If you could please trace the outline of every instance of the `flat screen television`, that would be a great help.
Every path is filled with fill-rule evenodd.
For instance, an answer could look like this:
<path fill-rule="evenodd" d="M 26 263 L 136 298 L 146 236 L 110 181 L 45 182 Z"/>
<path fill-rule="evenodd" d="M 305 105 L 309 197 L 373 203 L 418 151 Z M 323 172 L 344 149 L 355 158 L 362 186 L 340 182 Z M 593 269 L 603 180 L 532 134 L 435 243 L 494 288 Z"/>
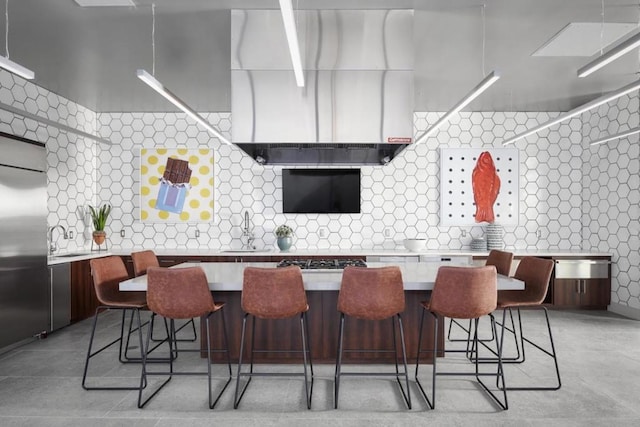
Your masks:
<path fill-rule="evenodd" d="M 360 213 L 360 169 L 283 169 L 282 174 L 283 202 L 283 213 Z"/>

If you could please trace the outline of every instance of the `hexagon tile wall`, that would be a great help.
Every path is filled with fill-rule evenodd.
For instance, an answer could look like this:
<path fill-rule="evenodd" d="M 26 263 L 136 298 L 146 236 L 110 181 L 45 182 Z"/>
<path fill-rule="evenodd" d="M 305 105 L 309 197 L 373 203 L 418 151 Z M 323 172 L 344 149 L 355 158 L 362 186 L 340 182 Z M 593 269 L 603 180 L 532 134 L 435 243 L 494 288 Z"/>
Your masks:
<path fill-rule="evenodd" d="M 405 237 L 427 237 L 429 248 L 467 248 L 472 238 L 483 234 L 483 227 L 443 227 L 439 225 L 439 147 L 468 148 L 500 147 L 503 139 L 549 119 L 554 113 L 491 112 L 459 114 L 424 144 L 408 148 L 388 166 L 362 166 L 362 213 L 355 215 L 285 215 L 281 213 L 281 168 L 258 165 L 236 148 L 221 145 L 183 115 L 172 113 L 95 113 L 5 71 L 0 71 L 0 101 L 99 135 L 112 141 L 113 145 L 97 144 L 0 110 L 0 130 L 47 143 L 49 171 L 49 224 L 60 223 L 78 232 L 75 240 L 62 243 L 72 250 L 87 244 L 81 233 L 84 227 L 79 210 L 88 203 L 112 202 L 114 209 L 109 225 L 112 245 L 128 249 L 136 247 L 180 247 L 210 249 L 239 247 L 243 213 L 249 211 L 258 247 L 275 248 L 274 229 L 283 222 L 296 230 L 295 248 L 398 248 Z M 505 227 L 506 247 L 522 249 L 589 249 L 612 252 L 614 256 L 613 301 L 622 314 L 640 316 L 639 263 L 639 159 L 637 136 L 598 147 L 589 147 L 585 140 L 638 125 L 638 96 L 634 95 L 554 127 L 515 144 L 520 151 L 520 213 L 518 226 Z M 214 148 L 215 222 L 171 225 L 142 223 L 139 219 L 139 178 L 140 160 L 136 153 L 142 147 Z M 229 138 L 231 117 L 229 113 L 202 114 Z M 441 113 L 415 113 L 415 134 L 419 135 L 438 119 Z"/>
<path fill-rule="evenodd" d="M 419 146 L 409 147 L 388 166 L 362 166 L 362 213 L 351 215 L 285 215 L 281 213 L 281 167 L 260 166 L 238 149 L 221 145 L 181 114 L 125 113 L 98 114 L 98 133 L 114 142 L 114 146 L 100 145 L 98 199 L 111 201 L 116 208 L 109 227 L 117 231 L 124 228 L 126 237 L 122 240 L 117 232 L 111 234 L 113 244 L 125 247 L 162 245 L 166 247 L 211 248 L 239 247 L 243 212 L 248 211 L 255 229 L 258 247 L 275 247 L 273 231 L 281 222 L 293 225 L 296 235 L 294 246 L 299 249 L 314 248 L 393 248 L 401 246 L 405 237 L 428 237 L 428 248 L 468 248 L 472 238 L 483 234 L 483 226 L 466 227 L 439 227 L 439 147 L 502 147 L 497 139 L 548 119 L 547 113 L 464 113 L 440 130 L 436 137 Z M 581 151 L 574 154 L 572 149 L 580 140 L 581 121 L 575 119 L 533 145 L 526 146 L 520 159 L 521 187 L 525 195 L 520 201 L 520 225 L 506 227 L 505 244 L 511 248 L 576 249 L 581 248 Z M 215 224 L 182 224 L 175 230 L 164 224 L 142 224 L 139 220 L 139 159 L 135 154 L 137 148 L 168 147 L 205 148 L 215 146 Z M 438 118 L 438 114 L 416 113 L 416 133 L 423 131 Z M 228 135 L 231 116 L 217 113 L 206 116 Z M 391 237 L 385 237 L 384 229 L 390 230 Z M 565 153 L 572 161 L 564 161 Z M 543 238 L 536 237 L 539 230 Z M 200 237 L 196 238 L 196 227 Z"/>
<path fill-rule="evenodd" d="M 92 202 L 95 191 L 94 142 L 60 130 L 8 112 L 0 109 L 0 130 L 46 144 L 47 157 L 48 203 L 48 225 L 60 224 L 75 232 L 75 237 L 70 240 L 58 239 L 58 246 L 62 249 L 74 250 L 83 247 L 86 242 L 81 232 L 84 228 L 80 211 L 84 205 Z M 95 133 L 96 114 L 90 110 L 55 94 L 8 72 L 0 69 L 0 102 L 90 133 Z"/>
<path fill-rule="evenodd" d="M 588 142 L 607 135 L 612 135 L 638 126 L 639 95 L 621 97 L 614 105 L 608 105 L 583 115 L 584 155 L 584 169 L 583 192 L 584 205 L 583 220 L 584 248 L 613 252 L 612 277 L 612 310 L 624 315 L 639 317 L 640 307 L 640 147 L 638 134 L 596 146 L 589 146 Z"/>

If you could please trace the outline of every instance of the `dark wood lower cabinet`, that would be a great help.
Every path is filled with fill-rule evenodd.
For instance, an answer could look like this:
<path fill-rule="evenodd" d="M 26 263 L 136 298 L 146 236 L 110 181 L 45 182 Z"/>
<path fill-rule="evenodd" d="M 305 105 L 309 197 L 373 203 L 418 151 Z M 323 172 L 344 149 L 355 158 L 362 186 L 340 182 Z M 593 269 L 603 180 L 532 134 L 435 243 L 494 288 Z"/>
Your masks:
<path fill-rule="evenodd" d="M 310 346 L 313 361 L 319 363 L 334 363 L 337 355 L 339 316 L 337 309 L 337 291 L 312 291 L 306 293 L 310 308 L 307 314 L 309 324 Z M 255 350 L 278 350 L 273 353 L 258 353 L 253 356 L 256 363 L 271 362 L 284 362 L 299 363 L 302 359 L 302 355 L 286 351 L 302 349 L 299 315 L 289 319 L 271 320 L 257 319 L 255 329 Z M 370 321 L 347 317 L 345 326 L 344 349 L 358 349 L 371 350 L 376 349 L 393 350 L 392 320 Z M 244 315 L 241 306 L 241 292 L 214 292 L 214 300 L 226 302 L 224 310 L 228 333 L 230 350 L 232 360 L 238 362 L 242 325 Z M 417 351 L 419 324 L 422 313 L 422 306 L 418 303 L 427 297 L 426 292 L 409 291 L 405 293 L 406 309 L 402 315 L 408 363 L 414 363 Z M 359 353 L 346 351 L 343 355 L 343 362 L 375 363 L 380 362 L 393 362 L 393 356 L 389 353 Z M 218 313 L 211 318 L 211 340 L 213 348 L 221 348 L 223 335 L 222 324 Z M 433 335 L 433 324 L 431 315 L 426 315 L 424 328 L 423 349 L 431 344 Z M 206 347 L 206 332 L 202 321 L 200 333 L 201 345 Z M 444 346 L 443 322 L 439 322 L 440 336 L 438 347 Z M 251 339 L 252 321 L 250 317 L 247 323 L 247 342 Z M 249 362 L 249 349 L 245 343 L 244 361 Z M 427 362 L 431 360 L 430 355 L 424 354 L 421 360 Z M 224 354 L 216 354 L 214 360 L 224 360 Z M 398 345 L 400 345 L 400 336 L 397 332 Z M 397 355 L 401 355 L 399 346 Z"/>
<path fill-rule="evenodd" d="M 610 301 L 611 286 L 610 285 L 610 279 L 555 279 L 553 283 L 554 289 L 554 307 L 563 308 L 577 307 L 585 309 L 606 309 Z"/>
<path fill-rule="evenodd" d="M 90 267 L 89 260 L 71 262 L 71 324 L 88 318 L 94 315 L 95 311 L 99 304 L 95 292 Z"/>

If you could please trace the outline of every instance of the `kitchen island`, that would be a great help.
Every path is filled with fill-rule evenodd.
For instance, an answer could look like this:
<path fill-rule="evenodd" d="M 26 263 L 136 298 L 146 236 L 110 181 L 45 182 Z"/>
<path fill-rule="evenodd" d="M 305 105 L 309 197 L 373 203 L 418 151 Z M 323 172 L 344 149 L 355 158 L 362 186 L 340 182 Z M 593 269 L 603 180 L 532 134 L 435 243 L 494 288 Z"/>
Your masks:
<path fill-rule="evenodd" d="M 337 300 L 342 272 L 327 270 L 316 271 L 303 270 L 303 276 L 309 307 L 310 346 L 313 360 L 320 363 L 334 363 L 336 358 L 339 315 L 337 308 Z M 242 275 L 245 267 L 275 267 L 277 263 L 245 263 L 181 263 L 174 268 L 199 266 L 204 270 L 215 300 L 226 302 L 225 310 L 232 359 L 238 360 L 243 313 L 241 305 Z M 368 262 L 369 267 L 400 265 L 405 286 L 405 310 L 403 316 L 407 354 L 410 360 L 414 360 L 417 353 L 418 331 L 422 310 L 421 301 L 427 300 L 434 283 L 439 263 L 384 263 Z M 381 321 L 363 321 L 353 318 L 348 318 L 344 344 L 345 348 L 372 349 L 393 349 L 391 319 Z M 299 323 L 292 319 L 256 323 L 255 349 L 301 349 Z M 255 357 L 256 362 L 287 362 L 298 363 L 301 355 L 293 353 L 257 353 Z M 121 282 L 120 289 L 124 291 L 146 291 L 146 275 Z M 344 353 L 344 362 L 355 362 L 382 361 L 381 356 L 368 353 Z M 499 276 L 498 289 L 524 289 L 524 283 L 509 277 Z M 222 334 L 221 323 L 212 320 L 212 346 L 220 346 Z M 432 339 L 433 324 L 429 315 L 425 329 L 425 343 Z M 204 330 L 200 328 L 201 346 L 206 345 Z M 439 348 L 444 348 L 444 337 L 440 332 Z M 423 361 L 429 362 L 429 354 L 424 354 Z M 439 322 L 441 333 L 443 329 L 443 322 Z"/>

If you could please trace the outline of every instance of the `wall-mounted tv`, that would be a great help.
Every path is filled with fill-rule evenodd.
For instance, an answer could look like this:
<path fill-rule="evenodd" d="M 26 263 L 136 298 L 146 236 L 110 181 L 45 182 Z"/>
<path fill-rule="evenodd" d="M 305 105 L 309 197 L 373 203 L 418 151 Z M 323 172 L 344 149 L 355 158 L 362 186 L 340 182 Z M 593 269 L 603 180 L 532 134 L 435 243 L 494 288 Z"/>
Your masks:
<path fill-rule="evenodd" d="M 360 213 L 360 169 L 282 169 L 283 213 Z"/>

